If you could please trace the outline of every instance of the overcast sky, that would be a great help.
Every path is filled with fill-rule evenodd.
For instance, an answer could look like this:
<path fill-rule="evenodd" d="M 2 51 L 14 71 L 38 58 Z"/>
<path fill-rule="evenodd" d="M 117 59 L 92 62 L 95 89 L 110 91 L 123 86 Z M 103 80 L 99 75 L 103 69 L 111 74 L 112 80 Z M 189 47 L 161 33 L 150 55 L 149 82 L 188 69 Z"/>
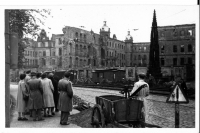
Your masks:
<path fill-rule="evenodd" d="M 198 10 L 197 11 L 198 7 L 193 5 L 192 6 L 186 5 L 181 6 L 179 5 L 137 5 L 133 4 L 125 5 L 89 5 L 85 4 L 79 5 L 70 5 L 65 6 L 53 6 L 49 9 L 52 9 L 51 14 L 54 17 L 49 17 L 46 21 L 44 29 L 48 32 L 48 36 L 51 37 L 52 34 L 62 34 L 62 28 L 65 26 L 70 26 L 74 27 L 81 28 L 80 26 L 84 26 L 84 29 L 89 31 L 92 29 L 95 33 L 99 33 L 100 29 L 103 25 L 103 21 L 107 21 L 107 25 L 111 31 L 111 38 L 115 33 L 119 40 L 124 40 L 127 34 L 128 28 L 131 32 L 132 37 L 133 35 L 134 42 L 150 42 L 150 35 L 154 9 L 156 10 L 157 22 L 158 26 L 176 25 L 185 24 L 191 24 L 196 22 Z M 51 27 L 51 30 L 50 30 L 46 27 Z M 134 31 L 133 29 L 139 29 Z"/>

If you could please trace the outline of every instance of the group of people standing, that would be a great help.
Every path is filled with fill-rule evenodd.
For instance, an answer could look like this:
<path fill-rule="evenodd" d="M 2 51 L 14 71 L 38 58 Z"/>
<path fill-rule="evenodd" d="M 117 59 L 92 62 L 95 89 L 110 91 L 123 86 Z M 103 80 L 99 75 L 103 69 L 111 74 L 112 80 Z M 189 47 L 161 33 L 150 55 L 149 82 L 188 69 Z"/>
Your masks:
<path fill-rule="evenodd" d="M 27 71 L 26 74 L 20 74 L 20 80 L 18 85 L 17 104 L 17 110 L 19 115 L 18 120 L 20 121 L 24 121 L 28 120 L 25 116 L 26 112 L 30 113 L 30 116 L 33 117 L 33 121 L 41 121 L 45 119 L 43 117 L 51 117 L 56 114 L 54 113 L 59 111 L 61 111 L 61 115 L 60 124 L 63 125 L 67 125 L 69 124 L 68 119 L 70 113 L 68 112 L 72 111 L 72 98 L 73 96 L 72 83 L 69 81 L 70 73 L 65 71 L 64 78 L 58 81 L 54 78 L 54 74 L 52 73 L 46 74 L 48 73 L 39 73 Z M 42 116 L 42 111 L 44 111 L 44 115 Z"/>

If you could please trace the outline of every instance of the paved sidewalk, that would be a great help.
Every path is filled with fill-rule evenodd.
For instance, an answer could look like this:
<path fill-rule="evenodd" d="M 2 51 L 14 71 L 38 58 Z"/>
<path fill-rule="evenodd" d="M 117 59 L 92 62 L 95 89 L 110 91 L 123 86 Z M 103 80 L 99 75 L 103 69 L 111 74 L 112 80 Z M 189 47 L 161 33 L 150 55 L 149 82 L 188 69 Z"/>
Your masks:
<path fill-rule="evenodd" d="M 33 121 L 31 117 L 30 118 L 28 114 L 27 118 L 30 120 L 26 121 L 19 121 L 17 120 L 18 116 L 18 112 L 16 110 L 13 115 L 13 117 L 11 121 L 10 126 L 12 128 L 82 128 L 72 123 L 69 125 L 61 125 L 59 124 L 60 120 L 60 115 L 61 113 L 59 112 L 54 115 L 56 116 L 50 117 L 44 117 L 45 120 L 43 121 Z M 79 111 L 73 109 L 73 112 L 72 110 L 71 115 L 74 114 L 79 113 Z M 70 116 L 69 118 L 69 123 L 70 121 Z"/>

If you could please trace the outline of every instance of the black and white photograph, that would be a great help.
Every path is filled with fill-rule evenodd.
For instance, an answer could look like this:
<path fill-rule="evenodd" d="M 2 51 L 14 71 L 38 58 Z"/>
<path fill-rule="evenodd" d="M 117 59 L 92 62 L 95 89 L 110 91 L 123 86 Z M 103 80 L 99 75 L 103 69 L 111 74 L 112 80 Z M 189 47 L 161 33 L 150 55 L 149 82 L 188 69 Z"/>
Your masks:
<path fill-rule="evenodd" d="M 180 129 L 176 131 L 199 132 L 199 21 L 199 8 L 198 3 L 186 4 L 180 2 L 177 4 L 163 4 L 127 3 L 123 3 L 118 0 L 115 2 L 105 2 L 101 4 L 89 1 L 78 3 L 74 2 L 62 4 L 52 5 L 48 1 L 41 4 L 31 5 L 22 4 L 10 6 L 6 4 L 1 7 L 2 17 L 3 39 L 4 44 L 2 53 L 6 54 L 1 57 L 5 62 L 5 67 L 2 73 L 5 73 L 5 79 L 2 88 L 3 99 L 2 103 L 5 108 L 2 116 L 6 119 L 2 122 L 5 133 L 8 129 L 45 128 L 85 128 L 89 129 L 104 128 L 110 128 L 106 131 L 123 132 L 115 128 L 130 128 L 125 130 L 129 132 L 151 131 L 159 128 L 162 133 L 163 129 Z"/>

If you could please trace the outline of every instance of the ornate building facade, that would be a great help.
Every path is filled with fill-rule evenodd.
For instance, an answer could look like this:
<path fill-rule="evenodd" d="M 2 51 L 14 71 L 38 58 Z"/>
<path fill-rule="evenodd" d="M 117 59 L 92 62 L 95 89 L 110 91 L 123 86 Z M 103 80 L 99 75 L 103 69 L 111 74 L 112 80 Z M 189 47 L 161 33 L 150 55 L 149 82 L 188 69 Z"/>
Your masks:
<path fill-rule="evenodd" d="M 25 57 L 28 63 L 25 64 L 25 66 L 29 66 L 29 68 L 37 68 L 38 71 L 59 70 L 76 70 L 78 75 L 87 77 L 91 77 L 92 71 L 96 69 L 117 68 L 123 68 L 123 70 L 126 65 L 125 52 L 125 42 L 118 40 L 114 33 L 113 38 L 110 37 L 110 28 L 106 24 L 106 20 L 100 30 L 100 34 L 97 34 L 92 31 L 87 31 L 83 29 L 67 26 L 62 29 L 63 34 L 53 34 L 51 40 L 48 39 L 44 30 L 42 30 L 39 36 L 35 45 L 31 45 L 26 48 L 25 53 Z M 30 65 L 33 61 L 34 59 L 34 66 L 30 67 Z M 34 53 L 34 55 L 31 54 Z"/>
<path fill-rule="evenodd" d="M 130 30 L 123 41 L 118 40 L 115 34 L 110 38 L 110 29 L 107 25 L 105 20 L 103 25 L 100 29 L 100 33 L 99 34 L 79 28 L 67 26 L 62 29 L 63 34 L 53 34 L 50 41 L 48 37 L 47 38 L 46 31 L 42 30 L 36 42 L 31 40 L 29 46 L 25 50 L 25 56 L 26 60 L 25 65 L 24 63 L 25 68 L 32 69 L 39 71 L 66 70 L 75 70 L 78 78 L 92 77 L 92 72 L 95 70 L 114 68 L 126 70 L 126 67 L 132 68 L 135 67 L 148 67 L 149 63 L 150 42 L 144 42 L 134 43 L 133 38 L 130 33 Z M 166 26 L 158 27 L 159 46 L 160 52 L 160 63 L 162 68 L 166 67 L 170 70 L 162 69 L 162 71 L 170 71 L 171 73 L 172 66 L 181 66 L 188 63 L 190 64 L 194 64 L 195 54 L 195 25 L 178 25 L 174 26 Z"/>

